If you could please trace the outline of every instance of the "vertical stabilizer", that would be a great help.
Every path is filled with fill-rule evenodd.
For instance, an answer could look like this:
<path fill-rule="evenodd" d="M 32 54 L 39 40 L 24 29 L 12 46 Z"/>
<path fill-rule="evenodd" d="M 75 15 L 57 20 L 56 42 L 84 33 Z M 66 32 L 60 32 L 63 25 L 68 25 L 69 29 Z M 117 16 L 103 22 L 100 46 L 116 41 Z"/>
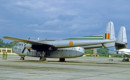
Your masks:
<path fill-rule="evenodd" d="M 126 44 L 127 43 L 127 39 L 126 30 L 125 26 L 122 26 L 120 29 L 120 30 L 118 34 L 117 43 L 122 43 Z"/>
<path fill-rule="evenodd" d="M 103 45 L 106 47 L 111 47 L 115 46 L 115 42 L 116 41 L 114 27 L 114 25 L 112 21 L 109 21 L 106 27 L 106 30 L 104 38 L 107 40 L 111 40 L 114 41 L 114 42 L 110 43 L 107 43 Z"/>
<path fill-rule="evenodd" d="M 115 40 L 115 36 L 114 25 L 112 21 L 109 21 L 107 25 L 105 36 L 105 39 Z"/>
<path fill-rule="evenodd" d="M 117 50 L 121 49 L 126 48 L 127 44 L 127 37 L 126 30 L 125 26 L 123 26 L 119 29 L 121 30 L 119 31 L 116 43 L 116 48 Z"/>

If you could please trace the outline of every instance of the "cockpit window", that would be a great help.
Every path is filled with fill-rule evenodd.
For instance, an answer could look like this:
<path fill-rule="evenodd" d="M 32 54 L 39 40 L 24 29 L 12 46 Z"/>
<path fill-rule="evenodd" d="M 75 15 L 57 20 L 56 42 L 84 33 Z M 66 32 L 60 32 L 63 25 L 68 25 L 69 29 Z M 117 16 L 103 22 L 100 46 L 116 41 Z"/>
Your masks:
<path fill-rule="evenodd" d="M 23 44 L 17 44 L 17 46 L 23 46 Z"/>
<path fill-rule="evenodd" d="M 23 44 L 20 45 L 23 46 Z"/>
<path fill-rule="evenodd" d="M 18 46 L 21 47 L 19 46 L 24 46 L 24 43 L 20 42 L 15 45 Z"/>

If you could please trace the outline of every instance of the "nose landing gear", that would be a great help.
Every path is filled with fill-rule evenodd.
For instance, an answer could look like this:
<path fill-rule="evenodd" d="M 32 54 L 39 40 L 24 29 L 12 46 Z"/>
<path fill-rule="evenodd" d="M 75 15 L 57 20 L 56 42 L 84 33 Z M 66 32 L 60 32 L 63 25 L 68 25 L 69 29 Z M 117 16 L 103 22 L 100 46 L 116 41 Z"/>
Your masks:
<path fill-rule="evenodd" d="M 20 59 L 21 60 L 25 60 L 25 56 L 21 56 Z"/>

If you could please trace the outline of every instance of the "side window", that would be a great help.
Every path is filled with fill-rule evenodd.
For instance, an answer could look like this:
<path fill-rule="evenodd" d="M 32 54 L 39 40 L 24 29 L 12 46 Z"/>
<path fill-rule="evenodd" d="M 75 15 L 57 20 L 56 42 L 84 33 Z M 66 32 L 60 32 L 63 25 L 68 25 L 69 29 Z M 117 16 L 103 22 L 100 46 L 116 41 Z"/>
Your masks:
<path fill-rule="evenodd" d="M 22 49 L 18 49 L 20 53 L 21 50 Z"/>
<path fill-rule="evenodd" d="M 23 44 L 19 44 L 19 46 L 23 46 Z"/>
<path fill-rule="evenodd" d="M 17 50 L 16 46 L 14 49 Z"/>
<path fill-rule="evenodd" d="M 21 46 L 21 44 L 18 45 Z"/>

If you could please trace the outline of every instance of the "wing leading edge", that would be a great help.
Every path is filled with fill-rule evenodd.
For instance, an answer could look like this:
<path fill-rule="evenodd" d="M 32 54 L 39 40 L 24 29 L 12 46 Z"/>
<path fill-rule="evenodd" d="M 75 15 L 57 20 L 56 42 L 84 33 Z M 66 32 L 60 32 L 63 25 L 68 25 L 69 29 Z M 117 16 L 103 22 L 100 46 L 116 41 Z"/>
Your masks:
<path fill-rule="evenodd" d="M 21 38 L 17 38 L 5 36 L 2 38 L 6 39 L 13 40 L 15 41 L 27 43 L 37 45 L 42 45 L 51 46 L 53 45 L 46 44 L 41 42 L 29 40 L 19 39 Z"/>

